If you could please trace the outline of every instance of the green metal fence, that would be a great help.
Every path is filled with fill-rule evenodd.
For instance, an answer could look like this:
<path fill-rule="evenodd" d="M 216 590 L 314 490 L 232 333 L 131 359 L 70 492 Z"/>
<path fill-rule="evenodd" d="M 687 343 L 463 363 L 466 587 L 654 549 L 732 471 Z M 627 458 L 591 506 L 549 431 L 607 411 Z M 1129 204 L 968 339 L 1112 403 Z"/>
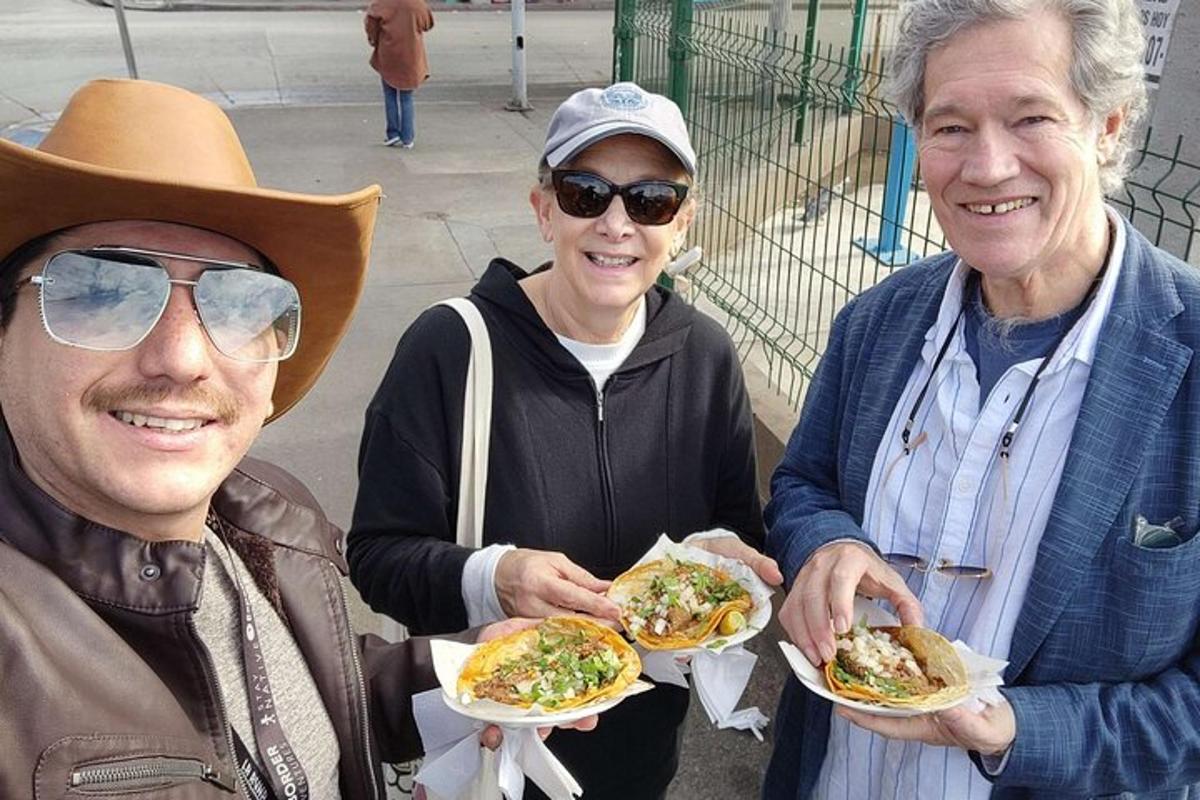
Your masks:
<path fill-rule="evenodd" d="M 945 242 L 913 164 L 910 140 L 905 140 L 896 109 L 883 98 L 882 86 L 895 6 L 869 11 L 867 0 L 852 0 L 831 12 L 816 6 L 789 8 L 785 0 L 768 4 L 731 0 L 617 0 L 613 76 L 671 96 L 684 110 L 699 159 L 702 208 L 692 232 L 692 243 L 703 246 L 706 258 L 691 276 L 697 303 L 724 321 L 746 358 L 758 366 L 793 404 L 798 404 L 819 358 L 836 312 L 852 297 L 887 276 L 898 265 L 945 249 Z M 1200 191 L 1200 166 L 1182 158 L 1182 139 L 1163 145 L 1160 137 L 1147 136 L 1126 189 L 1112 200 L 1154 242 L 1187 260 L 1200 264 L 1200 245 L 1196 241 Z M 890 243 L 882 260 L 867 250 L 882 239 Z M 843 37 L 844 47 L 821 42 L 819 32 Z"/>

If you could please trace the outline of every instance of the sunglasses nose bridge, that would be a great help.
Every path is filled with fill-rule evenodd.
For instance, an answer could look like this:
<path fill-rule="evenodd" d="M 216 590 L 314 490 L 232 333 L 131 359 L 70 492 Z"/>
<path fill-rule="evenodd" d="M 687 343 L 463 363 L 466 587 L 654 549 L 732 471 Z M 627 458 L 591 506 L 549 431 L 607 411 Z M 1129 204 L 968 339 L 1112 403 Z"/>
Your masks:
<path fill-rule="evenodd" d="M 634 222 L 626 206 L 626 200 L 622 192 L 613 192 L 606 208 L 596 219 L 596 224 L 600 227 L 602 232 L 622 238 L 632 235 Z"/>
<path fill-rule="evenodd" d="M 162 305 L 162 309 L 152 326 L 143 336 L 142 343 L 157 336 L 167 336 L 171 342 L 184 341 L 189 343 L 198 339 L 206 346 L 215 346 L 199 309 L 196 294 L 197 281 L 177 278 L 168 278 L 166 282 L 167 296 Z"/>

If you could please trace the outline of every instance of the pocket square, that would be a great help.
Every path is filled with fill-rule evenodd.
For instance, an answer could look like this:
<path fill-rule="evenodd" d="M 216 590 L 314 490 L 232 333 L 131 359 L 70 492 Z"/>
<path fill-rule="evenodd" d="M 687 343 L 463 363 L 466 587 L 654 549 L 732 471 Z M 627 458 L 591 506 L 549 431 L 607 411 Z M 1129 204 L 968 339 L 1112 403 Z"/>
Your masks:
<path fill-rule="evenodd" d="M 1150 549 L 1168 549 L 1183 543 L 1185 539 L 1184 534 L 1185 524 L 1181 517 L 1177 517 L 1163 524 L 1152 524 L 1144 517 L 1138 514 L 1134 521 L 1133 542 L 1135 546 Z"/>

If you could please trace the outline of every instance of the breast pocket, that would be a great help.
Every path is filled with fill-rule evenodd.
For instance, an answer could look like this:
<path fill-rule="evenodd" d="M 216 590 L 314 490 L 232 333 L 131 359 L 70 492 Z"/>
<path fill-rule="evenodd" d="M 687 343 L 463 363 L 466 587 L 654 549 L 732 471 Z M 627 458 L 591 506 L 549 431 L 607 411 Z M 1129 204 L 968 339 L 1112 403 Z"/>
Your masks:
<path fill-rule="evenodd" d="M 39 758 L 35 780 L 35 800 L 69 800 L 89 798 L 152 798 L 166 800 L 196 800 L 227 797 L 236 782 L 233 774 L 223 774 L 213 754 L 196 741 L 168 737 L 92 734 L 62 738 L 46 748 Z"/>
<path fill-rule="evenodd" d="M 1195 638 L 1200 610 L 1200 536 L 1194 536 L 1169 548 L 1148 548 L 1135 545 L 1127 535 L 1119 538 L 1114 545 L 1110 586 L 1113 596 L 1106 605 L 1109 613 L 1116 618 L 1106 621 L 1118 634 L 1121 629 L 1134 636 L 1126 638 L 1130 646 L 1140 646 L 1141 654 L 1137 661 L 1137 672 L 1143 675 L 1156 673 L 1171 665 L 1190 649 Z"/>

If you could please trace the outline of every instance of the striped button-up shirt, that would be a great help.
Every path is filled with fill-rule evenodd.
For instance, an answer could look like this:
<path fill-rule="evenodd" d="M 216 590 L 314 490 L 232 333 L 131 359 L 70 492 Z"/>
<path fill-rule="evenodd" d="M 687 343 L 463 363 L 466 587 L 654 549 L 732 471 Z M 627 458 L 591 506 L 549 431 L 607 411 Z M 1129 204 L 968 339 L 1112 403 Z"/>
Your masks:
<path fill-rule="evenodd" d="M 922 353 L 876 453 L 865 503 L 863 528 L 882 552 L 916 555 L 928 562 L 990 567 L 993 576 L 983 580 L 952 578 L 935 571 L 902 570 L 908 585 L 924 607 L 926 624 L 952 640 L 960 639 L 977 652 L 1005 660 L 1059 481 L 1102 324 L 1110 306 L 1125 245 L 1123 227 L 1116 221 L 1109 265 L 1092 304 L 1067 334 L 1041 376 L 1013 443 L 1007 467 L 998 456 L 1000 443 L 1042 359 L 1034 359 L 1011 366 L 981 405 L 975 366 L 965 348 L 961 322 L 918 412 L 910 441 L 925 433 L 927 438 L 905 457 L 900 433 L 961 310 L 968 267 L 960 262 L 946 287 L 937 320 L 927 334 Z M 911 798 L 987 798 L 992 788 L 962 750 L 887 739 L 864 730 L 835 715 L 832 719 L 829 744 L 814 795 L 823 800 L 907 800 Z"/>

